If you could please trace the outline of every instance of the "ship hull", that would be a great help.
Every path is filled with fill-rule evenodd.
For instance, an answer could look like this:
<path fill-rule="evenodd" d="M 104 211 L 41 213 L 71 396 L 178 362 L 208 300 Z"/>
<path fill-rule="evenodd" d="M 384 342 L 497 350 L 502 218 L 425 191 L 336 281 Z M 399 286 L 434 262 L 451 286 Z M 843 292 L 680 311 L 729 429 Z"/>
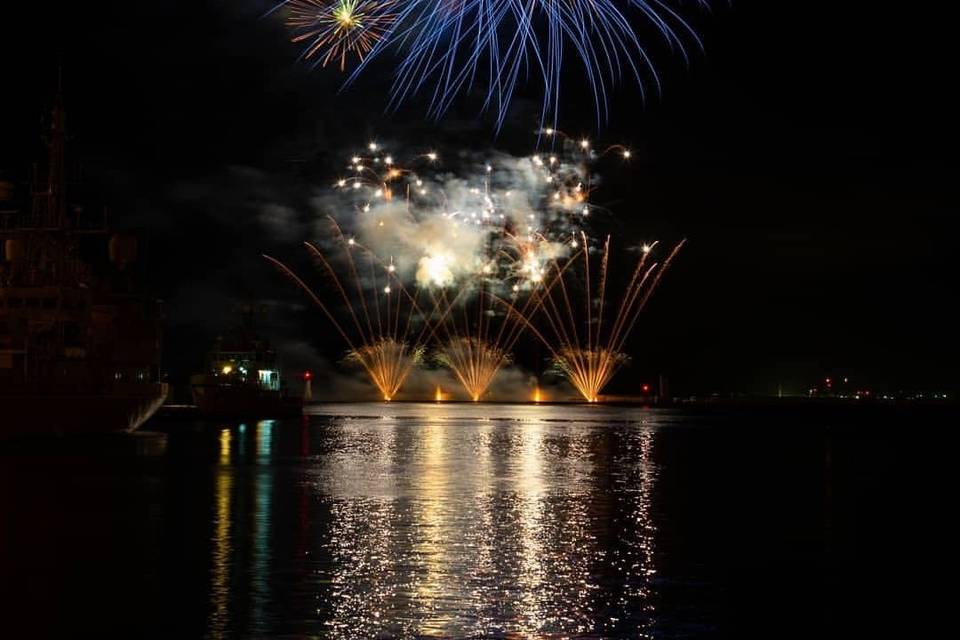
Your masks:
<path fill-rule="evenodd" d="M 252 390 L 249 388 L 212 385 L 193 385 L 192 390 L 193 398 L 199 414 L 204 417 L 219 418 L 262 418 L 267 419 L 297 416 L 302 414 L 302 399 L 283 396 L 278 392 L 268 392 Z"/>
<path fill-rule="evenodd" d="M 101 434 L 132 432 L 142 426 L 162 405 L 168 393 L 168 385 L 160 383 L 149 386 L 135 393 L 104 395 L 89 394 L 81 395 L 0 395 L 0 438 L 32 436 Z"/>

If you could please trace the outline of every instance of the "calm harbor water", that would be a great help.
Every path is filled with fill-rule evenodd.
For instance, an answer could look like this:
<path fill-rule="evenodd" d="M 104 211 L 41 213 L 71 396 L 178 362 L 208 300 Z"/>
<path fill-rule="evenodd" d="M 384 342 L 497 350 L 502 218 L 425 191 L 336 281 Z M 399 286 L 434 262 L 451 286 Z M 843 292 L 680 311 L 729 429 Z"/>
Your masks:
<path fill-rule="evenodd" d="M 0 574 L 3 586 L 0 635 L 15 637 L 302 638 L 511 637 L 817 637 L 916 627 L 910 616 L 911 596 L 923 587 L 916 568 L 933 497 L 917 451 L 937 451 L 936 435 L 949 420 L 940 414 L 916 418 L 888 408 L 845 413 L 713 412 L 562 406 L 347 404 L 314 407 L 302 420 L 233 422 L 152 422 L 146 432 L 129 437 L 0 444 Z"/>

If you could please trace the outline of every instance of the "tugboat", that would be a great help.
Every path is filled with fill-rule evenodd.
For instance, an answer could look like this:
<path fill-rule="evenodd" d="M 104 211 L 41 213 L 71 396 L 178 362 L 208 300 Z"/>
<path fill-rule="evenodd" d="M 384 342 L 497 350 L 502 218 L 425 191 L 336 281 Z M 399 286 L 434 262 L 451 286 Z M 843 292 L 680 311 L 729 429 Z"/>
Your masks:
<path fill-rule="evenodd" d="M 13 180 L 0 180 L 0 437 L 27 435 L 129 432 L 141 426 L 163 404 L 168 387 L 160 381 L 160 303 L 138 292 L 134 283 L 138 248 L 135 236 L 113 233 L 107 228 L 106 212 L 100 221 L 89 219 L 81 207 L 68 205 L 65 175 L 65 117 L 62 99 L 58 92 L 52 110 L 45 173 L 35 170 L 30 197 L 21 197 Z"/>
<path fill-rule="evenodd" d="M 213 349 L 207 356 L 207 371 L 191 377 L 191 391 L 198 413 L 204 417 L 227 418 L 277 418 L 302 415 L 302 398 L 290 395 L 281 377 L 281 367 L 277 353 L 267 340 L 256 333 L 254 326 L 255 309 L 252 304 L 242 307 L 243 324 L 231 334 L 218 338 Z"/>

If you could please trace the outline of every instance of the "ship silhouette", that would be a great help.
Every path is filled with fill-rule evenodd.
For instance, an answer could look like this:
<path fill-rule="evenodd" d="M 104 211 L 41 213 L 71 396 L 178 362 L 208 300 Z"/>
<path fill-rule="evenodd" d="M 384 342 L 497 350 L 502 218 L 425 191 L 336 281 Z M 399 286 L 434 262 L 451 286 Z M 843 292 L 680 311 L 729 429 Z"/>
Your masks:
<path fill-rule="evenodd" d="M 43 166 L 34 168 L 30 189 L 25 193 L 14 181 L 0 178 L 0 437 L 28 434 L 61 434 L 133 431 L 151 417 L 167 396 L 167 386 L 160 378 L 161 330 L 161 302 L 141 292 L 137 286 L 138 242 L 134 235 L 110 231 L 105 208 L 100 217 L 88 215 L 84 208 L 68 200 L 65 153 L 66 130 L 63 97 L 59 90 L 53 103 L 46 140 L 48 156 Z"/>
<path fill-rule="evenodd" d="M 213 348 L 207 355 L 205 372 L 191 376 L 191 393 L 198 412 L 202 417 L 231 418 L 275 418 L 295 416 L 302 413 L 302 398 L 290 395 L 282 377 L 282 369 L 277 351 L 256 329 L 256 317 L 262 310 L 252 303 L 241 306 L 241 324 L 217 338 Z"/>

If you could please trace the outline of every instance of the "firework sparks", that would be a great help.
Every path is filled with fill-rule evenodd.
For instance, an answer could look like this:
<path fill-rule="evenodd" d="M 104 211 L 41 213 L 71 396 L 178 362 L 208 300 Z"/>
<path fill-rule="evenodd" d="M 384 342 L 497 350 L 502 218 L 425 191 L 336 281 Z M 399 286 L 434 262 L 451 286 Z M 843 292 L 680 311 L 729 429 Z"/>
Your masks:
<path fill-rule="evenodd" d="M 332 2 L 324 0 L 291 0 L 284 3 L 288 10 L 286 21 L 293 34 L 292 39 L 293 43 L 303 43 L 305 47 L 302 55 L 306 59 L 316 59 L 323 67 L 336 60 L 341 70 L 345 70 L 348 58 L 354 54 L 361 62 L 390 29 L 396 19 L 395 8 L 396 0 L 336 0 Z"/>
<path fill-rule="evenodd" d="M 415 365 L 422 360 L 429 326 L 426 322 L 427 317 L 418 303 L 419 290 L 411 295 L 397 277 L 394 263 L 383 265 L 372 253 L 359 246 L 353 238 L 345 239 L 338 225 L 333 223 L 339 244 L 343 247 L 348 278 L 346 284 L 339 278 L 329 259 L 315 245 L 308 243 L 304 244 L 330 278 L 346 312 L 347 320 L 339 319 L 330 306 L 291 269 L 271 256 L 263 256 L 300 287 L 332 323 L 349 348 L 347 360 L 360 364 L 385 401 L 394 399 Z M 365 252 L 369 273 L 362 278 L 354 256 L 355 251 Z"/>
<path fill-rule="evenodd" d="M 398 341 L 391 338 L 382 338 L 372 344 L 366 344 L 351 351 L 348 358 L 360 364 L 380 391 L 385 401 L 391 401 L 397 394 L 416 363 L 422 361 L 423 349 L 420 345 L 412 347 L 407 343 Z"/>
<path fill-rule="evenodd" d="M 479 401 L 487 392 L 497 373 L 508 360 L 509 354 L 487 342 L 483 342 L 471 337 L 462 337 L 449 340 L 442 346 L 437 359 L 450 369 L 474 402 Z"/>
<path fill-rule="evenodd" d="M 586 400 L 593 403 L 598 402 L 600 393 L 616 372 L 628 359 L 625 354 L 603 348 L 598 350 L 584 349 L 566 346 L 561 347 L 555 359 L 554 365 L 559 372 L 563 374 Z"/>
<path fill-rule="evenodd" d="M 441 165 L 440 155 L 434 151 L 416 154 L 406 163 L 381 143 L 373 142 L 349 158 L 348 173 L 333 182 L 338 199 L 330 207 L 353 209 L 357 214 L 352 222 L 356 232 L 381 255 L 403 255 L 408 265 L 416 265 L 415 279 L 420 286 L 451 287 L 479 273 L 489 279 L 509 279 L 516 282 L 520 291 L 542 282 L 546 262 L 576 248 L 576 235 L 586 222 L 583 211 L 596 209 L 590 201 L 592 187 L 590 165 L 608 153 L 585 150 L 556 130 L 552 135 L 562 143 L 546 161 L 539 154 L 521 159 L 499 155 L 496 159 L 479 162 L 463 173 Z M 511 246 L 510 252 L 497 252 L 497 248 Z"/>
<path fill-rule="evenodd" d="M 555 369 L 566 377 L 587 402 L 597 402 L 603 389 L 628 358 L 624 351 L 625 344 L 635 325 L 641 312 L 684 242 L 680 242 L 669 254 L 663 263 L 649 262 L 656 243 L 645 245 L 610 324 L 605 324 L 610 318 L 604 314 L 608 296 L 608 269 L 610 253 L 610 237 L 604 241 L 595 283 L 592 278 L 590 254 L 586 249 L 587 241 L 585 235 L 582 240 L 584 248 L 562 268 L 553 263 L 554 281 L 552 285 L 537 291 L 538 303 L 535 308 L 542 312 L 547 328 L 546 332 L 534 331 L 553 355 Z M 584 286 L 582 305 L 576 302 L 573 288 L 566 281 L 578 256 L 582 258 Z"/>
<path fill-rule="evenodd" d="M 445 289 L 434 295 L 435 299 L 432 334 L 438 337 L 440 344 L 436 357 L 438 363 L 450 370 L 473 401 L 478 401 L 485 396 L 499 371 L 510 362 L 512 348 L 522 334 L 524 327 L 523 320 L 517 314 L 503 312 L 500 298 L 490 289 L 503 284 L 477 276 L 476 290 L 471 292 L 471 286 L 463 287 L 458 294 L 450 298 Z"/>

